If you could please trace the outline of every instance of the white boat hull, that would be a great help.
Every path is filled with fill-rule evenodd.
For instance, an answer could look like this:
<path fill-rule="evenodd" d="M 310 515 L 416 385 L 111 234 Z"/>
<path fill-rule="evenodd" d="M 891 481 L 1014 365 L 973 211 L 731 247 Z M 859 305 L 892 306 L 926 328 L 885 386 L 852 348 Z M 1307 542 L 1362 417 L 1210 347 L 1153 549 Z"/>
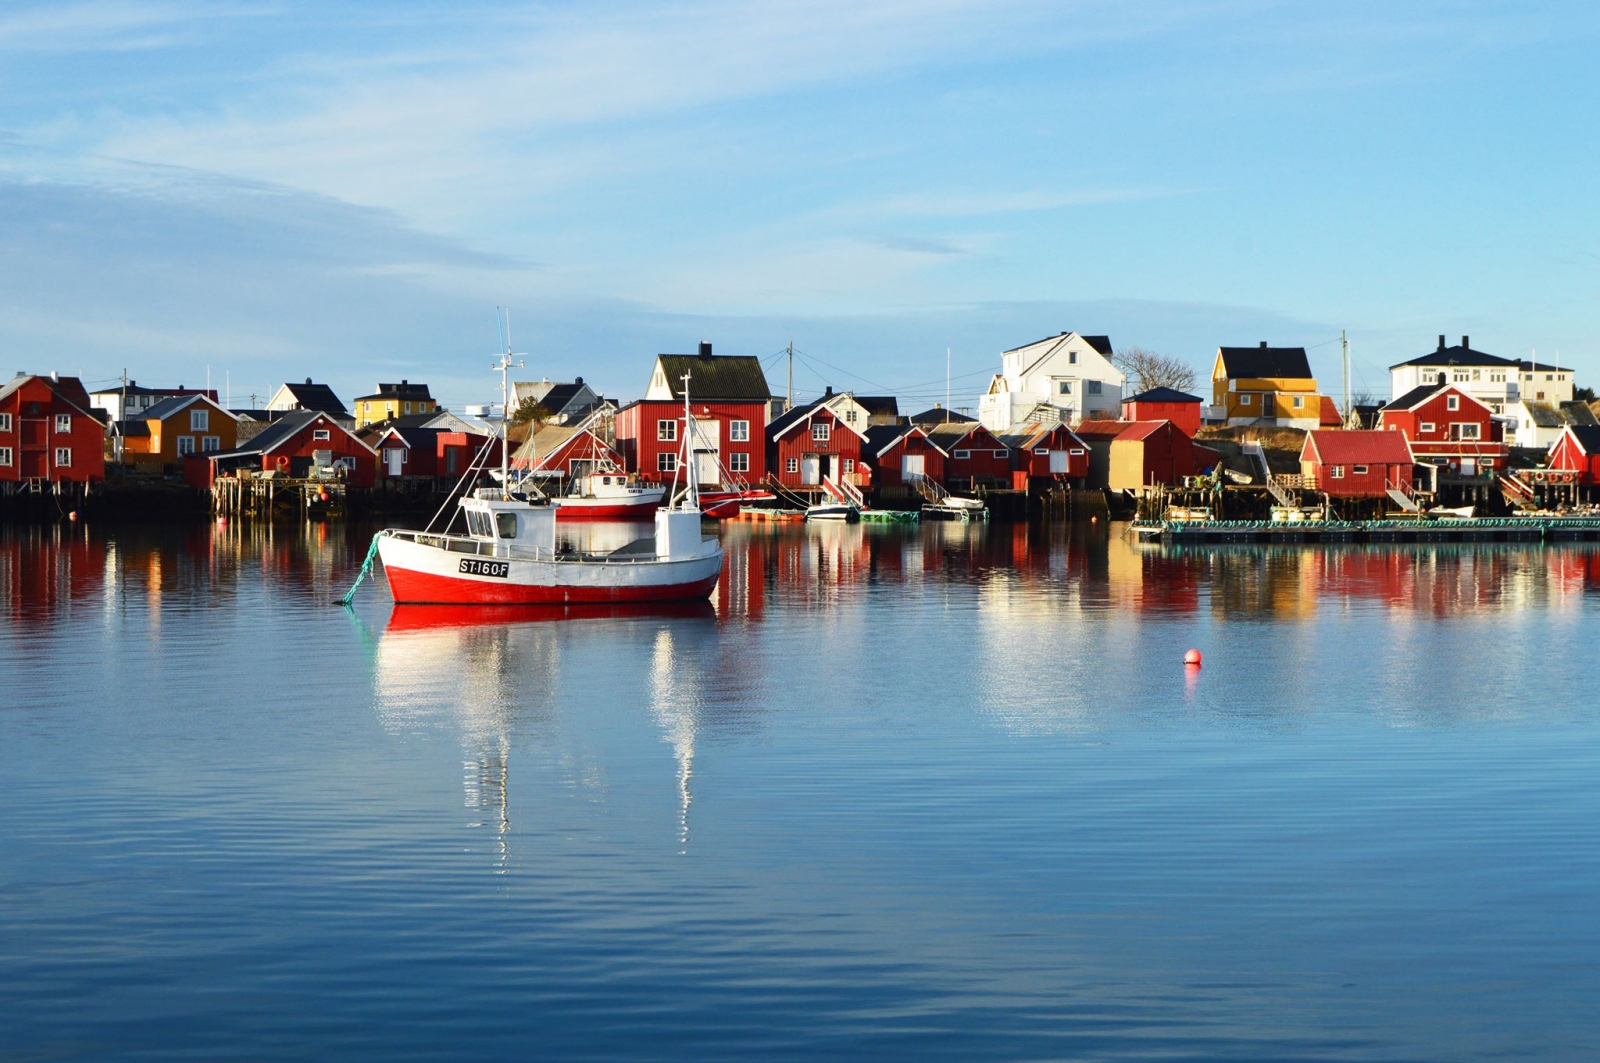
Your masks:
<path fill-rule="evenodd" d="M 643 603 L 707 599 L 721 574 L 723 553 L 719 545 L 705 555 L 680 559 L 661 559 L 649 553 L 595 557 L 549 555 L 529 556 L 508 552 L 494 543 L 480 543 L 466 537 L 387 532 L 379 539 L 379 551 L 396 604 L 471 604 L 494 605 Z"/>

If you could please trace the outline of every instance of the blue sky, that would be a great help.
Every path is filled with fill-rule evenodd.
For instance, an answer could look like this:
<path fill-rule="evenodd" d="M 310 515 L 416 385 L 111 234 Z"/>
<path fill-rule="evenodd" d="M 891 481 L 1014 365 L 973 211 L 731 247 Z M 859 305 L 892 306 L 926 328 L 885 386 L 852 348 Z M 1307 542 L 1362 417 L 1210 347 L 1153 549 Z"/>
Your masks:
<path fill-rule="evenodd" d="M 1432 348 L 1441 331 L 1503 356 L 1561 357 L 1588 384 L 1600 379 L 1594 324 L 1600 251 L 1596 246 L 1596 14 L 1585 4 L 1184 2 L 877 2 L 480 5 L 71 1 L 0 6 L 0 345 L 15 368 L 174 384 L 230 381 L 235 406 L 287 379 L 316 376 L 350 398 L 382 379 L 426 380 L 450 404 L 486 399 L 497 306 L 507 306 L 531 376 L 584 377 L 620 399 L 643 391 L 652 355 L 711 339 L 719 352 L 770 355 L 795 342 L 798 389 L 899 390 L 916 409 L 942 396 L 946 347 L 968 405 L 1002 350 L 1068 328 L 1178 355 L 1205 369 L 1217 344 L 1306 344 L 1329 391 L 1338 393 L 1338 329 L 1350 330 L 1359 385 L 1387 390 L 1386 365 Z"/>

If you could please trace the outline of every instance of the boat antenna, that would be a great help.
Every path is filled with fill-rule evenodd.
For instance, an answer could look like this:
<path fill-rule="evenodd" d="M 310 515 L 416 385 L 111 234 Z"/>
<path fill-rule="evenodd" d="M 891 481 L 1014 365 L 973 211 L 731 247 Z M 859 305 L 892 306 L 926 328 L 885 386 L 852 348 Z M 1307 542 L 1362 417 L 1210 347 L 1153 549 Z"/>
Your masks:
<path fill-rule="evenodd" d="M 511 412 L 509 406 L 509 368 L 524 368 L 525 362 L 520 360 L 512 353 L 509 313 L 508 309 L 497 308 L 497 324 L 501 324 L 501 334 L 504 347 L 500 356 L 491 368 L 497 368 L 501 373 L 502 413 L 500 420 L 501 482 L 502 500 L 510 501 L 508 430 Z M 503 323 L 499 320 L 503 313 Z"/>

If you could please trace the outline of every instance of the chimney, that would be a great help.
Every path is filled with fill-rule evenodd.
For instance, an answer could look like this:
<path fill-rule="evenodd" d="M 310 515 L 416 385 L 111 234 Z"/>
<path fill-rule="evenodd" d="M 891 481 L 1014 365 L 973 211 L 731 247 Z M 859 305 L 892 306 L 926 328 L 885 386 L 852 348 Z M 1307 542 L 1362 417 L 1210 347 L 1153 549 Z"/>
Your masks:
<path fill-rule="evenodd" d="M 580 376 L 575 376 L 574 381 L 575 385 L 583 385 L 583 378 Z"/>
<path fill-rule="evenodd" d="M 1470 349 L 1469 337 L 1467 335 L 1463 335 L 1461 339 L 1461 345 L 1464 350 Z"/>
<path fill-rule="evenodd" d="M 53 382 L 59 382 L 59 375 L 58 371 L 52 370 L 51 374 L 51 378 Z"/>
<path fill-rule="evenodd" d="M 401 387 L 404 388 L 408 386 L 408 380 L 403 379 L 400 383 Z"/>
<path fill-rule="evenodd" d="M 702 359 L 708 359 L 712 358 L 712 343 L 708 341 L 700 341 L 698 348 L 698 356 Z"/>
<path fill-rule="evenodd" d="M 833 389 L 830 385 L 825 388 L 825 392 L 824 397 L 830 397 L 834 394 Z"/>
<path fill-rule="evenodd" d="M 1267 349 L 1268 345 L 1267 341 L 1260 341 L 1260 349 Z"/>
<path fill-rule="evenodd" d="M 312 378 L 305 378 L 304 384 L 308 386 L 312 384 Z"/>
<path fill-rule="evenodd" d="M 1443 372 L 1439 372 L 1437 379 L 1437 383 L 1440 387 L 1447 383 L 1447 375 Z"/>
<path fill-rule="evenodd" d="M 1446 349 L 1446 338 L 1444 334 L 1440 334 L 1438 338 L 1438 350 L 1442 351 Z"/>

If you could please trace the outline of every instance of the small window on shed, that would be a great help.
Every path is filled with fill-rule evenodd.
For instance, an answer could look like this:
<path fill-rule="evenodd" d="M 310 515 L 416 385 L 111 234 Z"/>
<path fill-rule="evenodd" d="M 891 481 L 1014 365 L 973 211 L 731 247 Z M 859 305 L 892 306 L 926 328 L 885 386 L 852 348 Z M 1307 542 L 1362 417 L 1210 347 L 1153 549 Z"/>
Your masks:
<path fill-rule="evenodd" d="M 498 537 L 502 539 L 512 539 L 516 537 L 517 531 L 517 517 L 515 513 L 509 512 L 501 512 L 496 514 L 496 524 Z"/>
<path fill-rule="evenodd" d="M 1447 397 L 1447 409 L 1450 411 L 1457 411 L 1460 407 L 1460 396 L 1452 394 Z"/>
<path fill-rule="evenodd" d="M 1369 471 L 1369 467 L 1366 465 L 1354 465 L 1352 471 L 1354 475 L 1366 475 Z"/>
<path fill-rule="evenodd" d="M 1430 433 L 1436 431 L 1436 426 L 1434 422 L 1421 422 L 1419 426 L 1419 431 L 1425 433 Z"/>
<path fill-rule="evenodd" d="M 316 429 L 313 433 L 313 441 L 327 441 L 331 439 L 331 431 L 328 429 Z"/>
<path fill-rule="evenodd" d="M 1334 479 L 1340 479 L 1344 478 L 1344 467 L 1341 465 L 1335 465 L 1330 467 L 1330 477 Z"/>

